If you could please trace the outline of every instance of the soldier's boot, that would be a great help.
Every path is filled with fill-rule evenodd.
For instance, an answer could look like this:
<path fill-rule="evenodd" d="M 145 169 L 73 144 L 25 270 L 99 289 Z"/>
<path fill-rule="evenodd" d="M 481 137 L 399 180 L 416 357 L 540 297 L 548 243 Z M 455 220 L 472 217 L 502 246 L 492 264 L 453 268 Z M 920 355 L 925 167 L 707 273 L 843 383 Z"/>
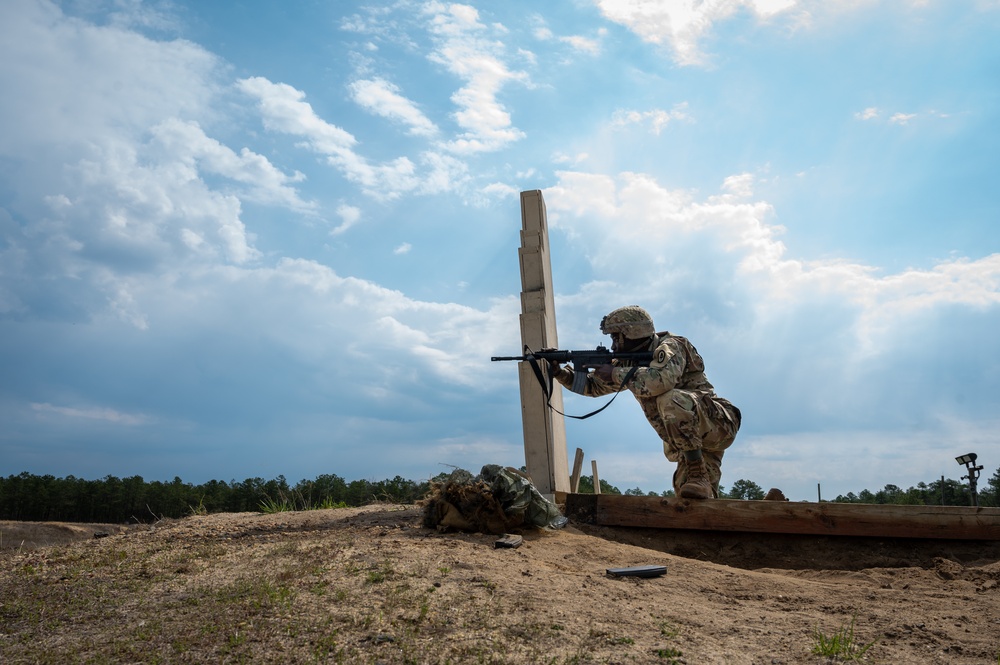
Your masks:
<path fill-rule="evenodd" d="M 680 489 L 680 496 L 684 498 L 697 499 L 709 499 L 714 497 L 713 487 L 700 449 L 698 450 L 684 452 L 687 463 L 688 471 L 686 480 Z"/>

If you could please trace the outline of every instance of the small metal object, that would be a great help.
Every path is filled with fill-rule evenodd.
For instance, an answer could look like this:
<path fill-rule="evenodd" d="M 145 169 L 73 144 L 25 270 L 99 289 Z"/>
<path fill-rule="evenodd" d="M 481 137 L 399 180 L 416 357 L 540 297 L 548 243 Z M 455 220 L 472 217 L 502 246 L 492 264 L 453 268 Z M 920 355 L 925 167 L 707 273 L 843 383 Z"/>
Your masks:
<path fill-rule="evenodd" d="M 627 577 L 639 577 L 646 578 L 662 576 L 666 573 L 666 566 L 662 565 L 644 565 L 642 566 L 637 566 L 621 568 L 610 568 L 606 571 L 608 575 Z"/>
<path fill-rule="evenodd" d="M 523 536 L 512 534 L 504 534 L 501 538 L 495 541 L 494 546 L 495 549 L 506 548 L 511 548 L 511 549 L 519 547 L 523 541 Z"/>

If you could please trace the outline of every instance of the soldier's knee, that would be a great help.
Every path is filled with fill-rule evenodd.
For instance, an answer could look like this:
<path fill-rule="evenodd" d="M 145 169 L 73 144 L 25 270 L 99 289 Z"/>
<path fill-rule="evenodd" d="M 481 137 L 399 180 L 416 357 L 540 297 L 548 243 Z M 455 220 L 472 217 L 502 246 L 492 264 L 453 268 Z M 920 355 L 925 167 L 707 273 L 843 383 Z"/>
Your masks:
<path fill-rule="evenodd" d="M 694 419 L 696 415 L 696 404 L 692 396 L 683 391 L 677 390 L 672 390 L 665 393 L 657 398 L 657 406 L 661 417 L 666 422 L 686 422 Z"/>

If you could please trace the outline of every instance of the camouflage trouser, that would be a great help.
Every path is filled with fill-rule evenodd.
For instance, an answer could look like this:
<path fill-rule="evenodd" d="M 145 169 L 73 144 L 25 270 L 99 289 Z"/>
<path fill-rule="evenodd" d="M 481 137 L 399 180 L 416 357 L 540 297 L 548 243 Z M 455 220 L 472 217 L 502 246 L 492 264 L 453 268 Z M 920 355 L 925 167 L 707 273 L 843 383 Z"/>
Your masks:
<path fill-rule="evenodd" d="M 741 424 L 740 410 L 726 400 L 709 393 L 679 390 L 672 390 L 643 405 L 647 418 L 661 436 L 665 457 L 678 465 L 673 477 L 674 489 L 677 493 L 688 477 L 688 463 L 683 453 L 687 451 L 701 450 L 707 471 L 717 497 L 721 474 L 721 464 L 724 452 L 733 442 Z"/>

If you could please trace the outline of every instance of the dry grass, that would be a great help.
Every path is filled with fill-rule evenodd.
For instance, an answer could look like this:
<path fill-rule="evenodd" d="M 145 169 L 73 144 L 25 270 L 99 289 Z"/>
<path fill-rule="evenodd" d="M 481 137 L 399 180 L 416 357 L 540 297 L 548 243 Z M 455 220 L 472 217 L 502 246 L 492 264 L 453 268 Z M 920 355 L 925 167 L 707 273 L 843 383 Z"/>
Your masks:
<path fill-rule="evenodd" d="M 207 662 L 233 663 L 478 662 L 486 663 L 575 662 L 605 636 L 592 636 L 579 641 L 565 657 L 551 655 L 566 651 L 567 636 L 558 626 L 535 617 L 514 599 L 498 597 L 488 575 L 463 567 L 457 572 L 440 561 L 401 561 L 390 552 L 355 545 L 356 533 L 348 530 L 289 529 L 259 516 L 245 515 L 245 528 L 227 532 L 212 527 L 213 516 L 196 516 L 154 529 L 58 547 L 9 554 L 0 583 L 0 618 L 3 628 L 1 660 L 6 663 L 142 663 Z M 388 532 L 401 528 L 389 511 L 387 525 L 373 527 Z M 399 515 L 412 523 L 416 513 L 411 509 Z M 512 623 L 503 615 L 521 612 L 522 618 Z"/>
<path fill-rule="evenodd" d="M 613 542 L 571 527 L 555 532 L 526 531 L 520 549 L 493 549 L 494 536 L 425 530 L 417 508 L 386 506 L 271 514 L 198 515 L 62 545 L 0 550 L 0 663 L 491 663 L 671 663 L 782 664 L 826 662 L 814 653 L 816 626 L 851 625 L 850 639 L 872 647 L 860 657 L 869 662 L 997 663 L 996 618 L 1000 613 L 1000 544 L 981 547 L 975 564 L 935 558 L 933 565 L 863 570 L 749 570 L 667 554 L 645 546 Z M 668 575 L 654 579 L 613 578 L 603 574 L 606 567 L 666 563 Z M 828 547 L 808 549 L 800 542 L 803 557 L 814 563 Z M 719 541 L 722 550 L 742 549 L 743 543 Z"/>

